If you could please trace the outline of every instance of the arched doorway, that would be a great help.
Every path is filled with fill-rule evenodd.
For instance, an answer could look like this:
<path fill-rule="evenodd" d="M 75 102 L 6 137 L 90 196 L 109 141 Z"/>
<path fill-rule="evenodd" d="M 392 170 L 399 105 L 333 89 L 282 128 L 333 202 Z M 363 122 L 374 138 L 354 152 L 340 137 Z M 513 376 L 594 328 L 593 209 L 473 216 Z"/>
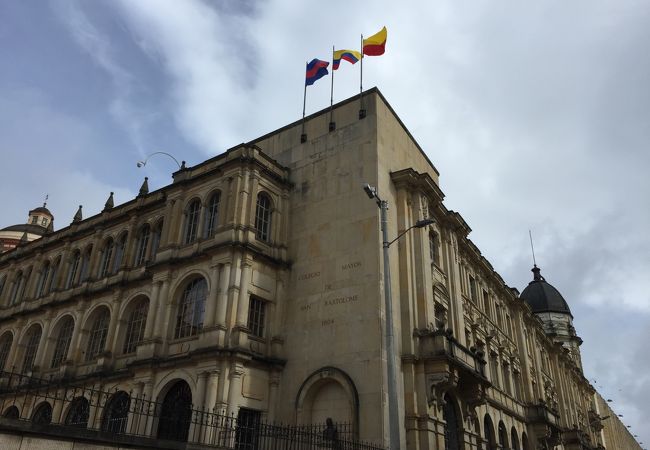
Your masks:
<path fill-rule="evenodd" d="M 461 422 L 456 406 L 455 400 L 448 393 L 444 395 L 443 415 L 443 419 L 445 422 L 445 450 L 461 450 L 462 435 Z"/>
<path fill-rule="evenodd" d="M 127 424 L 130 404 L 130 395 L 123 391 L 119 391 L 112 395 L 105 408 L 101 429 L 108 432 L 119 434 L 125 432 Z"/>
<path fill-rule="evenodd" d="M 84 397 L 76 397 L 71 403 L 65 421 L 65 425 L 77 427 L 82 428 L 86 428 L 88 424 L 90 412 L 90 405 L 88 400 Z"/>
<path fill-rule="evenodd" d="M 358 412 L 358 395 L 354 384 L 349 376 L 339 369 L 331 367 L 325 367 L 309 375 L 301 387 L 296 398 L 296 410 L 299 423 L 308 424 L 325 424 L 329 417 L 336 424 L 346 423 L 351 425 L 351 431 L 356 432 Z"/>
<path fill-rule="evenodd" d="M 484 418 L 484 429 L 485 437 L 487 448 L 487 450 L 497 450 L 496 440 L 495 437 L 495 433 L 492 421 L 489 415 L 487 413 Z"/>
<path fill-rule="evenodd" d="M 499 422 L 498 430 L 499 444 L 500 448 L 504 449 L 508 449 L 509 448 L 508 443 L 507 431 L 503 421 Z"/>
<path fill-rule="evenodd" d="M 157 435 L 159 439 L 165 439 L 184 442 L 187 441 L 188 437 L 192 414 L 192 394 L 189 386 L 184 380 L 179 380 L 171 386 L 167 392 L 161 405 L 159 422 Z"/>

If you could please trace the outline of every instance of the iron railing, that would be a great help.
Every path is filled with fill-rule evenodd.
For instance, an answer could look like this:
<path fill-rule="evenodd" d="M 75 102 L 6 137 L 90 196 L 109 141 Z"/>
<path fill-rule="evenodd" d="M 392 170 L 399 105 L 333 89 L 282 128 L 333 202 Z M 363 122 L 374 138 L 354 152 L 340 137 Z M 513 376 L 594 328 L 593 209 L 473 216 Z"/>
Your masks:
<path fill-rule="evenodd" d="M 11 372 L 0 371 L 0 413 L 5 418 L 36 428 L 39 433 L 60 435 L 62 430 L 69 430 L 72 436 L 81 433 L 84 439 L 92 438 L 101 441 L 123 441 L 127 436 L 159 441 L 188 443 L 218 448 L 240 450 L 384 450 L 379 446 L 358 440 L 353 424 L 328 422 L 324 424 L 294 425 L 267 423 L 262 420 L 261 412 L 241 408 L 237 416 L 218 410 L 199 409 L 184 400 L 182 394 L 172 406 L 121 390 L 105 391 L 91 385 L 42 379 Z M 10 422 L 1 420 L 0 428 Z"/>

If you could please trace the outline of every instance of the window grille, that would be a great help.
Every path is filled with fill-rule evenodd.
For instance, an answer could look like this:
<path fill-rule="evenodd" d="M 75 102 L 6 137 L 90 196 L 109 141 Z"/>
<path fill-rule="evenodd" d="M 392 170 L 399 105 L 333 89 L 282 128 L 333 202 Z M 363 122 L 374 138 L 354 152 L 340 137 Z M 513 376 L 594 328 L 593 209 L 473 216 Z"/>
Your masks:
<path fill-rule="evenodd" d="M 113 263 L 112 273 L 115 273 L 121 268 L 124 255 L 126 251 L 128 236 L 126 233 L 120 238 L 116 248 L 115 255 Z"/>
<path fill-rule="evenodd" d="M 99 278 L 103 278 L 109 275 L 110 271 L 110 265 L 114 247 L 114 242 L 112 239 L 108 239 L 105 244 L 101 252 L 100 268 L 99 273 Z"/>
<path fill-rule="evenodd" d="M 439 264 L 438 257 L 438 239 L 436 233 L 430 231 L 429 236 L 429 247 L 430 257 L 431 263 L 437 265 Z"/>
<path fill-rule="evenodd" d="M 237 426 L 235 434 L 235 450 L 257 450 L 259 443 L 259 431 L 261 420 L 261 411 L 244 408 L 240 408 L 237 418 Z"/>
<path fill-rule="evenodd" d="M 43 425 L 50 424 L 52 420 L 52 406 L 47 402 L 42 402 L 36 409 L 33 415 L 32 420 L 33 424 Z"/>
<path fill-rule="evenodd" d="M 216 230 L 217 225 L 218 221 L 218 214 L 220 202 L 220 193 L 217 192 L 211 196 L 210 200 L 209 200 L 204 228 L 205 230 L 204 234 L 205 238 L 209 238 L 213 236 Z"/>
<path fill-rule="evenodd" d="M 15 278 L 13 287 L 11 295 L 10 304 L 13 305 L 19 302 L 22 298 L 24 279 L 23 271 L 19 271 Z"/>
<path fill-rule="evenodd" d="M 190 283 L 185 289 L 179 304 L 177 319 L 174 336 L 176 338 L 181 338 L 197 334 L 203 325 L 205 307 L 205 303 L 207 292 L 207 284 L 204 278 L 198 278 Z"/>
<path fill-rule="evenodd" d="M 192 394 L 189 385 L 184 381 L 177 381 L 170 389 L 163 400 L 161 410 L 157 435 L 159 439 L 165 439 L 184 442 L 188 440 L 189 429 L 192 418 Z"/>
<path fill-rule="evenodd" d="M 248 320 L 248 327 L 252 335 L 260 337 L 263 337 L 264 330 L 265 314 L 265 309 L 266 305 L 265 302 L 255 297 L 250 297 L 249 303 Z"/>
<path fill-rule="evenodd" d="M 40 326 L 37 325 L 32 327 L 27 336 L 24 354 L 23 365 L 23 372 L 28 372 L 33 368 L 38 347 L 40 342 L 42 331 Z"/>
<path fill-rule="evenodd" d="M 59 272 L 61 258 L 59 257 L 54 263 L 51 270 L 50 279 L 49 277 L 47 292 L 51 291 L 57 287 L 57 281 L 56 279 L 58 275 L 58 270 Z"/>
<path fill-rule="evenodd" d="M 150 260 L 154 260 L 158 250 L 160 243 L 162 235 L 163 224 L 163 220 L 160 220 L 154 229 L 152 236 L 152 241 L 150 255 Z"/>
<path fill-rule="evenodd" d="M 147 248 L 149 240 L 150 234 L 150 229 L 149 225 L 144 225 L 141 229 L 138 235 L 136 252 L 134 264 L 135 266 L 139 266 L 145 263 L 147 252 Z"/>
<path fill-rule="evenodd" d="M 271 202 L 269 197 L 264 192 L 257 195 L 256 218 L 255 222 L 256 230 L 256 238 L 263 241 L 270 241 L 271 213 Z"/>
<path fill-rule="evenodd" d="M 195 241 L 197 237 L 199 221 L 200 213 L 201 206 L 199 200 L 193 200 L 189 205 L 186 212 L 185 225 L 185 230 L 184 243 L 187 244 L 191 243 Z"/>
<path fill-rule="evenodd" d="M 10 352 L 13 341 L 13 336 L 9 332 L 5 332 L 0 341 L 0 371 L 7 369 L 5 366 Z"/>
<path fill-rule="evenodd" d="M 119 434 L 125 433 L 127 424 L 130 404 L 130 397 L 125 391 L 117 391 L 110 399 L 107 404 L 102 421 L 101 431 Z"/>
<path fill-rule="evenodd" d="M 124 354 L 135 352 L 139 343 L 143 340 L 147 316 L 149 302 L 145 300 L 140 300 L 135 306 L 130 313 L 127 321 L 126 334 L 123 349 Z"/>
<path fill-rule="evenodd" d="M 89 340 L 85 360 L 90 361 L 97 358 L 99 354 L 104 351 L 110 320 L 110 314 L 108 310 L 103 309 L 98 314 L 93 322 L 92 327 L 89 333 Z"/>
<path fill-rule="evenodd" d="M 78 250 L 73 254 L 73 256 L 68 274 L 68 277 L 66 283 L 66 288 L 72 287 L 76 285 L 76 277 L 77 273 L 80 263 L 81 256 Z"/>
<path fill-rule="evenodd" d="M 65 420 L 65 425 L 73 426 L 75 427 L 86 428 L 88 423 L 89 417 L 89 411 L 90 407 L 89 403 L 87 399 L 83 397 L 76 397 L 72 402 Z"/>
<path fill-rule="evenodd" d="M 74 321 L 69 315 L 62 320 L 56 340 L 55 346 L 51 363 L 51 368 L 59 368 L 67 356 L 74 329 Z"/>
<path fill-rule="evenodd" d="M 40 297 L 46 295 L 48 291 L 47 290 L 47 280 L 49 275 L 50 269 L 50 264 L 47 260 L 43 265 L 39 277 L 37 284 L 36 297 Z"/>
<path fill-rule="evenodd" d="M 78 284 L 88 279 L 90 266 L 90 262 L 92 254 L 92 246 L 89 246 L 84 253 L 82 258 L 81 263 L 80 275 Z"/>

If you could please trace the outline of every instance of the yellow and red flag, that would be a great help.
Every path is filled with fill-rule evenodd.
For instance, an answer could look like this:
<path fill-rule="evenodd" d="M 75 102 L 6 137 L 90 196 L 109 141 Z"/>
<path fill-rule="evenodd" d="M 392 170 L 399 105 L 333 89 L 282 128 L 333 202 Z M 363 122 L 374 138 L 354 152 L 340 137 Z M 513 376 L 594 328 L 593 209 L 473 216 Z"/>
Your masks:
<path fill-rule="evenodd" d="M 373 56 L 379 56 L 385 53 L 385 46 L 387 38 L 387 30 L 385 25 L 379 32 L 363 40 L 362 51 L 364 55 Z"/>

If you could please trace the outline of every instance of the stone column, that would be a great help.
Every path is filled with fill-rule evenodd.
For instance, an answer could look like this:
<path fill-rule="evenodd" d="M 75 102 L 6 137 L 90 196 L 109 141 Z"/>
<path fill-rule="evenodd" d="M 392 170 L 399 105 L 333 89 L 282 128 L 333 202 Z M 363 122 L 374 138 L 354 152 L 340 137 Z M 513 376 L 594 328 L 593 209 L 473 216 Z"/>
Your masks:
<path fill-rule="evenodd" d="M 168 325 L 169 316 L 171 313 L 171 302 L 168 303 L 169 291 L 169 279 L 164 279 L 160 288 L 157 309 L 156 323 L 154 325 L 159 328 L 153 330 L 153 337 L 160 337 L 165 342 L 169 334 Z"/>
<path fill-rule="evenodd" d="M 129 404 L 130 413 L 127 418 L 127 423 L 126 432 L 131 434 L 142 435 L 144 431 L 141 427 L 143 421 L 141 416 L 142 408 L 142 398 L 143 382 L 135 382 L 130 393 L 130 406 Z"/>
<path fill-rule="evenodd" d="M 276 409 L 278 391 L 280 380 L 280 376 L 276 373 L 271 373 L 269 381 L 269 391 L 268 404 L 267 421 L 270 423 L 274 422 Z"/>
<path fill-rule="evenodd" d="M 210 267 L 210 276 L 209 289 L 205 311 L 203 330 L 210 330 L 215 324 L 215 319 L 216 321 L 215 313 L 218 300 L 218 290 L 220 266 L 219 264 L 212 264 Z"/>
<path fill-rule="evenodd" d="M 241 264 L 241 278 L 238 301 L 237 308 L 237 312 L 236 325 L 240 327 L 246 327 L 247 325 L 249 300 L 249 290 L 252 268 L 252 261 L 245 254 Z"/>
<path fill-rule="evenodd" d="M 227 262 L 221 266 L 221 272 L 219 276 L 219 286 L 217 298 L 215 324 L 220 327 L 226 328 L 227 324 L 227 320 L 226 316 L 228 303 L 228 294 L 230 286 L 231 266 L 231 262 Z"/>
<path fill-rule="evenodd" d="M 41 372 L 45 366 L 46 349 L 51 345 L 48 341 L 50 336 L 50 330 L 52 322 L 52 317 L 47 317 L 44 322 L 45 322 L 42 331 L 41 339 L 35 356 L 34 362 L 34 366 Z"/>
<path fill-rule="evenodd" d="M 154 326 L 156 319 L 158 308 L 158 304 L 160 292 L 162 281 L 158 280 L 153 283 L 151 294 L 149 301 L 147 316 L 144 335 L 144 340 L 150 340 L 152 337 Z"/>
<path fill-rule="evenodd" d="M 205 398 L 205 402 L 204 406 L 207 410 L 211 412 L 215 412 L 217 398 L 217 394 L 218 386 L 219 382 L 220 370 L 216 369 L 216 370 L 209 371 L 208 376 Z"/>
<path fill-rule="evenodd" d="M 228 393 L 228 399 L 226 413 L 229 416 L 237 411 L 237 406 L 240 395 L 241 397 L 242 385 L 242 376 L 244 373 L 244 368 L 242 364 L 238 362 L 233 362 L 230 371 L 230 383 Z"/>

